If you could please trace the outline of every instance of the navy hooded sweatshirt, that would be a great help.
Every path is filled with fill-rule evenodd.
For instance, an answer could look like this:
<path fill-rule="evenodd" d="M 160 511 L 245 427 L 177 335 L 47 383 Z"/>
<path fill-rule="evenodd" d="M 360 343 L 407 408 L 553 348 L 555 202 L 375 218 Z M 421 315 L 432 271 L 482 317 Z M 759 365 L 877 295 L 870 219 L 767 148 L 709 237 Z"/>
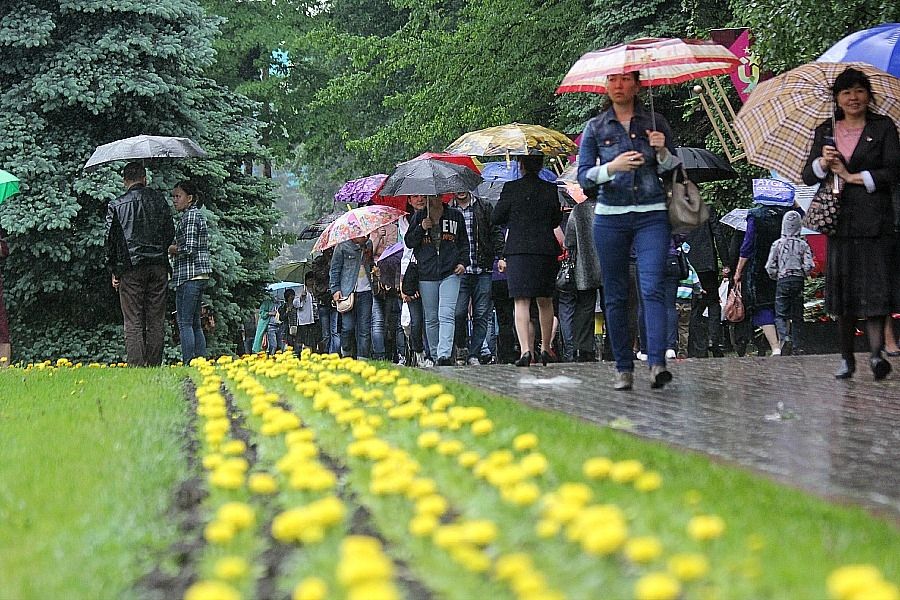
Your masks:
<path fill-rule="evenodd" d="M 404 239 L 406 246 L 413 249 L 419 272 L 419 281 L 440 281 L 452 274 L 457 264 L 469 266 L 470 262 L 468 238 L 464 218 L 461 212 L 445 205 L 440 221 L 429 231 L 424 230 L 421 225 L 427 214 L 427 209 L 418 210 L 413 217 Z"/>

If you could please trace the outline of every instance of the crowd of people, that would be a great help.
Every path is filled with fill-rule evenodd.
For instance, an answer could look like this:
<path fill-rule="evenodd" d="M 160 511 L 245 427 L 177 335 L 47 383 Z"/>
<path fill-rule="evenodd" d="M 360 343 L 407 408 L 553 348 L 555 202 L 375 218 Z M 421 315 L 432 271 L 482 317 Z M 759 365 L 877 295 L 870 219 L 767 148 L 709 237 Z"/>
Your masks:
<path fill-rule="evenodd" d="M 505 183 L 496 206 L 464 190 L 450 198 L 408 195 L 405 214 L 397 223 L 340 243 L 316 257 L 301 286 L 268 296 L 244 328 L 243 351 L 311 350 L 417 366 L 513 363 L 520 367 L 559 361 L 591 362 L 602 358 L 615 361 L 614 389 L 627 391 L 635 384 L 635 364 L 646 360 L 651 388 L 664 387 L 673 377 L 668 361 L 676 357 L 723 356 L 727 346 L 743 356 L 756 328 L 763 333 L 755 343 L 761 356 L 767 347 L 773 356 L 803 352 L 803 284 L 814 268 L 812 251 L 801 235 L 803 208 L 762 201 L 748 212 L 745 232 L 733 231 L 729 241 L 713 209 L 709 221 L 686 233 L 672 234 L 663 177 L 679 165 L 670 125 L 662 115 L 647 110 L 638 99 L 640 79 L 636 72 L 608 76 L 607 106 L 585 126 L 579 153 L 578 181 L 588 199 L 563 211 L 557 186 L 540 178 L 543 155 L 517 156 L 521 178 Z M 841 210 L 835 234 L 830 235 L 825 273 L 825 309 L 837 318 L 842 359 L 835 376 L 843 380 L 855 374 L 854 344 L 858 321 L 863 320 L 870 351 L 869 366 L 876 380 L 892 371 L 885 355 L 900 356 L 890 314 L 900 310 L 900 279 L 898 275 L 900 212 L 894 207 L 900 164 L 900 143 L 893 121 L 871 112 L 872 90 L 866 75 L 850 66 L 834 81 L 835 118 L 818 125 L 803 177 L 807 184 L 821 183 L 840 190 Z M 183 180 L 172 191 L 177 223 L 163 194 L 147 187 L 144 166 L 130 162 L 123 170 L 125 193 L 108 205 L 106 242 L 107 264 L 121 303 L 128 363 L 137 366 L 162 364 L 166 287 L 174 289 L 177 327 L 184 362 L 206 354 L 202 297 L 212 272 L 207 228 L 195 184 Z M 722 292 L 738 289 L 747 317 L 722 321 Z M 0 361 L 10 361 L 9 334 L 0 281 Z M 564 261 L 568 285 L 559 285 L 560 261 Z M 0 259 L 9 252 L 0 237 Z"/>
<path fill-rule="evenodd" d="M 755 343 L 761 355 L 767 347 L 773 356 L 803 353 L 803 284 L 814 268 L 812 251 L 801 235 L 803 208 L 761 202 L 748 212 L 746 232 L 733 232 L 729 243 L 713 211 L 710 221 L 684 234 L 673 234 L 668 217 L 666 191 L 661 176 L 679 165 L 670 126 L 662 115 L 649 112 L 637 99 L 640 83 L 637 72 L 608 77 L 608 106 L 587 124 L 580 146 L 578 180 L 588 199 L 569 211 L 562 211 L 556 186 L 539 178 L 543 156 L 518 156 L 521 178 L 504 184 L 497 206 L 461 191 L 446 205 L 439 197 L 409 196 L 406 213 L 390 236 L 383 231 L 344 242 L 318 260 L 329 265 L 310 274 L 325 293 L 314 299 L 339 313 L 340 343 L 335 342 L 333 316 L 323 320 L 318 343 L 307 345 L 323 351 L 423 366 L 504 362 L 522 366 L 559 361 L 594 361 L 603 356 L 616 361 L 615 390 L 632 389 L 636 361 L 647 361 L 650 387 L 661 388 L 673 379 L 667 361 L 677 357 L 723 356 L 727 346 L 743 356 L 757 328 L 763 333 Z M 863 73 L 850 68 L 832 86 L 838 109 L 834 125 L 825 122 L 816 131 L 805 178 L 810 185 L 836 175 L 842 183 L 843 212 L 839 232 L 830 239 L 826 276 L 826 310 L 839 318 L 842 360 L 835 377 L 846 378 L 854 374 L 853 343 L 857 320 L 865 318 L 870 347 L 870 366 L 876 380 L 886 377 L 892 367 L 882 354 L 900 355 L 889 315 L 900 308 L 899 280 L 890 265 L 900 251 L 891 196 L 900 165 L 894 123 L 867 110 L 872 91 Z M 722 323 L 721 291 L 740 285 L 747 318 L 734 323 Z M 405 246 L 395 270 L 379 259 L 387 237 Z M 571 261 L 572 288 L 558 289 L 557 278 L 562 258 Z M 607 335 L 598 339 L 594 330 L 601 313 Z"/>

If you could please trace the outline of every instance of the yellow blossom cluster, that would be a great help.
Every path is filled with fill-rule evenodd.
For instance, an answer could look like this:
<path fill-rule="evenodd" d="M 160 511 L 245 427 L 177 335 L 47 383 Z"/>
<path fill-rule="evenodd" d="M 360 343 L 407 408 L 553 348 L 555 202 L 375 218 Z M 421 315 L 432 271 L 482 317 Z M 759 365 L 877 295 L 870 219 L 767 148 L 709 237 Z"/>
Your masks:
<path fill-rule="evenodd" d="M 394 574 L 393 563 L 384 553 L 380 543 L 377 539 L 365 536 L 348 536 L 343 540 L 340 550 L 340 556 L 336 572 L 337 580 L 345 588 L 347 600 L 400 600 L 400 595 L 393 580 Z"/>
<path fill-rule="evenodd" d="M 494 563 L 493 574 L 494 578 L 508 584 L 515 594 L 518 600 L 564 600 L 565 596 L 561 593 L 550 588 L 544 576 L 535 566 L 530 556 L 522 552 L 503 555 L 499 556 Z"/>
<path fill-rule="evenodd" d="M 840 567 L 832 572 L 828 577 L 826 583 L 830 597 L 835 600 L 900 600 L 900 589 L 897 585 L 885 580 L 877 567 L 867 564 L 853 564 Z"/>
<path fill-rule="evenodd" d="M 327 529 L 334 526 L 343 521 L 345 514 L 345 508 L 343 502 L 335 496 L 328 496 L 304 506 L 291 509 L 278 514 L 272 521 L 272 534 L 275 539 L 285 543 L 295 542 L 306 544 L 313 544 L 321 542 Z"/>

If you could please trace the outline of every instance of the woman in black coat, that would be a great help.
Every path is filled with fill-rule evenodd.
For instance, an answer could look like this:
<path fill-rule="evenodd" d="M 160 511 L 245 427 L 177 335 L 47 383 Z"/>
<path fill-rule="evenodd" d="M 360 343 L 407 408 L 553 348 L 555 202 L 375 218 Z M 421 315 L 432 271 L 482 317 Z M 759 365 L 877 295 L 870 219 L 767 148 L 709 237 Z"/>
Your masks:
<path fill-rule="evenodd" d="M 549 351 L 553 324 L 553 297 L 558 269 L 557 258 L 561 250 L 554 233 L 562 218 L 557 186 L 540 179 L 538 175 L 543 165 L 543 155 L 518 156 L 520 169 L 525 174 L 519 179 L 505 183 L 492 216 L 492 224 L 509 227 L 502 257 L 498 267 L 501 271 L 508 270 L 509 295 L 514 298 L 516 331 L 522 354 L 516 365 L 527 366 L 537 359 L 533 346 L 533 336 L 530 332 L 530 309 L 532 297 L 537 300 L 541 332 L 542 350 L 539 357 L 543 364 L 556 359 Z"/>
<path fill-rule="evenodd" d="M 826 312 L 838 315 L 842 362 L 835 376 L 840 379 L 852 377 L 856 368 L 853 350 L 856 320 L 865 320 L 871 355 L 870 366 L 876 379 L 883 379 L 892 367 L 882 356 L 885 318 L 896 308 L 898 277 L 892 254 L 895 234 L 891 194 L 900 169 L 900 143 L 896 127 L 891 120 L 867 110 L 872 98 L 871 84 L 865 74 L 855 68 L 849 68 L 836 78 L 832 91 L 838 106 L 833 127 L 830 120 L 817 127 L 811 152 L 803 173 L 804 182 L 809 185 L 837 176 L 841 185 L 840 206 L 835 234 L 829 237 L 825 290 Z"/>

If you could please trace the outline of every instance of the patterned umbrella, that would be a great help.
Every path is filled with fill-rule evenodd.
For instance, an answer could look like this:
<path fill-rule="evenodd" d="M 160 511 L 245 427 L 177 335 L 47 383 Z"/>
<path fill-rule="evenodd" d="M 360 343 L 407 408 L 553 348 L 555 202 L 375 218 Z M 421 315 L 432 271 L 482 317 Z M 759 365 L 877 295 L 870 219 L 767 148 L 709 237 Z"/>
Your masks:
<path fill-rule="evenodd" d="M 383 226 L 396 221 L 406 213 L 393 207 L 372 205 L 356 208 L 342 214 L 324 230 L 314 245 L 312 251 L 322 251 L 339 243 L 357 237 L 362 237 Z"/>
<path fill-rule="evenodd" d="M 886 23 L 872 28 L 856 32 L 842 39 L 819 57 L 818 61 L 835 63 L 856 61 L 870 64 L 900 78 L 900 23 Z"/>
<path fill-rule="evenodd" d="M 350 203 L 365 204 L 370 203 L 376 191 L 380 188 L 387 177 L 385 174 L 378 174 L 348 181 L 334 194 L 334 203 Z"/>
<path fill-rule="evenodd" d="M 644 38 L 584 54 L 571 68 L 558 88 L 556 93 L 579 92 L 590 92 L 605 93 L 608 75 L 639 71 L 641 86 L 648 87 L 680 83 L 695 79 L 729 73 L 740 63 L 740 59 L 724 46 L 706 40 L 686 39 Z"/>
<path fill-rule="evenodd" d="M 447 147 L 447 152 L 469 155 L 484 156 L 535 155 L 560 156 L 568 154 L 576 150 L 576 146 L 566 135 L 554 130 L 537 125 L 513 123 L 479 130 L 464 134 Z"/>
<path fill-rule="evenodd" d="M 2 204 L 6 199 L 19 192 L 19 179 L 13 175 L 3 170 L 0 170 L 0 204 Z"/>
<path fill-rule="evenodd" d="M 869 106 L 873 111 L 888 116 L 900 127 L 900 79 L 864 63 L 832 63 L 816 62 L 801 66 L 759 84 L 741 109 L 734 124 L 750 163 L 774 170 L 788 179 L 798 183 L 802 181 L 802 172 L 812 145 L 814 129 L 824 121 L 833 117 L 835 107 L 831 87 L 836 77 L 851 66 L 865 73 L 871 82 L 874 97 Z"/>

